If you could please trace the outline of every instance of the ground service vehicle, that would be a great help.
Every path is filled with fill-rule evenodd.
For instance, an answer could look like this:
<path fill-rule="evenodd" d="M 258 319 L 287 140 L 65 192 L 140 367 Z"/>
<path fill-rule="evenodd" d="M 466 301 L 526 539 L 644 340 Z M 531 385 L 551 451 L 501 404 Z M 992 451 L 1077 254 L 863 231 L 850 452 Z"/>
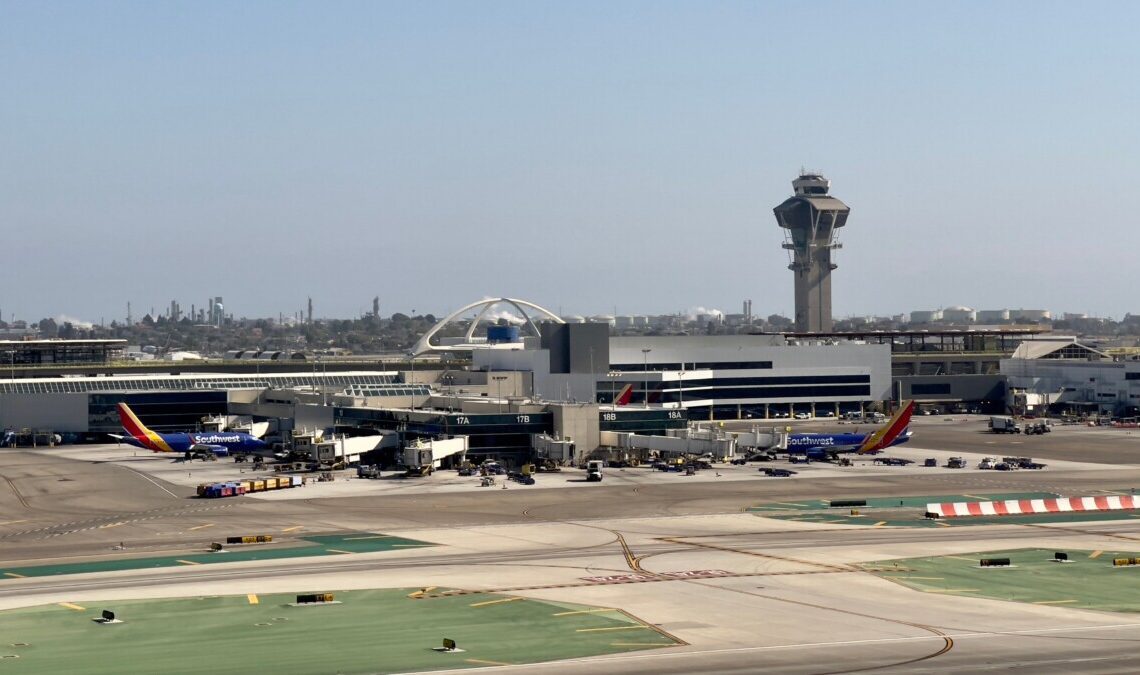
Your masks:
<path fill-rule="evenodd" d="M 603 462 L 599 460 L 591 460 L 587 462 L 586 475 L 586 480 L 590 482 L 600 482 L 603 476 L 602 472 Z"/>
<path fill-rule="evenodd" d="M 997 433 L 1021 433 L 1021 427 L 1016 421 L 1009 417 L 990 417 L 989 426 L 992 432 Z"/>
<path fill-rule="evenodd" d="M 764 467 L 759 470 L 770 477 L 789 477 L 795 474 L 796 472 L 792 470 L 777 468 Z"/>
<path fill-rule="evenodd" d="M 893 457 L 884 457 L 882 458 L 876 458 L 874 463 L 890 466 L 904 466 L 915 463 L 914 461 L 909 459 Z"/>

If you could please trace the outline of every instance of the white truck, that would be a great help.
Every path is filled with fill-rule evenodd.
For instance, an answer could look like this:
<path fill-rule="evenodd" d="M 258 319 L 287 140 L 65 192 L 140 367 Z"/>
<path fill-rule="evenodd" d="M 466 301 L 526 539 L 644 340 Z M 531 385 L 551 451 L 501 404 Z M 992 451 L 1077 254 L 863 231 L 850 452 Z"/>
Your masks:
<path fill-rule="evenodd" d="M 1001 417 L 995 416 L 990 418 L 989 423 L 990 430 L 994 433 L 1021 433 L 1021 426 L 1013 419 L 1009 417 Z"/>
<path fill-rule="evenodd" d="M 604 462 L 600 460 L 591 460 L 587 462 L 586 471 L 586 480 L 589 482 L 598 482 L 602 481 L 603 474 L 602 473 Z"/>

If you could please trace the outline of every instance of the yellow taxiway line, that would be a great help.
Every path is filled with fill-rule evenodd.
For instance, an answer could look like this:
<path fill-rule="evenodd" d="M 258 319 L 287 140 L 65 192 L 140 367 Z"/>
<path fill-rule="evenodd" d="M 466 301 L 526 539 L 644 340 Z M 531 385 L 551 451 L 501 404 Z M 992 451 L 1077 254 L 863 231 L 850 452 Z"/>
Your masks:
<path fill-rule="evenodd" d="M 210 523 L 206 524 L 205 524 L 189 528 L 187 528 L 191 531 L 207 528 L 212 527 L 216 524 Z"/>
<path fill-rule="evenodd" d="M 6 576 L 14 578 L 27 578 L 25 577 L 27 576 L 12 572 L 3 572 L 4 576 Z"/>
<path fill-rule="evenodd" d="M 1062 604 L 1080 602 L 1076 599 L 1068 599 L 1066 600 L 1058 600 L 1040 601 L 1036 601 L 1032 604 L 1052 605 L 1053 604 Z"/>
<path fill-rule="evenodd" d="M 180 560 L 176 560 L 176 562 L 181 563 L 187 565 L 200 565 L 201 563 L 194 561 L 184 560 L 178 559 Z"/>
<path fill-rule="evenodd" d="M 303 527 L 305 526 L 296 526 L 288 528 L 283 529 L 282 532 L 290 532 L 295 531 L 297 530 L 305 528 Z"/>
<path fill-rule="evenodd" d="M 551 615 L 556 617 L 563 616 L 586 614 L 613 611 L 618 611 L 610 608 L 596 608 L 594 609 L 569 611 L 557 613 Z"/>
<path fill-rule="evenodd" d="M 508 597 L 510 598 L 505 598 L 475 603 L 468 606 L 472 607 L 479 607 L 522 600 L 525 598 L 519 597 Z"/>
<path fill-rule="evenodd" d="M 595 632 L 614 631 L 640 629 L 646 629 L 650 627 L 643 625 L 630 625 L 626 626 L 594 628 L 577 629 L 576 632 Z"/>
<path fill-rule="evenodd" d="M 86 611 L 85 607 L 76 604 L 70 603 L 57 603 L 62 607 L 63 607 L 77 611 Z"/>
<path fill-rule="evenodd" d="M 1094 559 L 1098 557 L 1103 554 L 1103 550 L 1094 550 L 1089 556 L 1090 559 Z"/>
<path fill-rule="evenodd" d="M 259 597 L 255 594 L 247 594 L 248 603 L 252 605 L 259 604 Z"/>

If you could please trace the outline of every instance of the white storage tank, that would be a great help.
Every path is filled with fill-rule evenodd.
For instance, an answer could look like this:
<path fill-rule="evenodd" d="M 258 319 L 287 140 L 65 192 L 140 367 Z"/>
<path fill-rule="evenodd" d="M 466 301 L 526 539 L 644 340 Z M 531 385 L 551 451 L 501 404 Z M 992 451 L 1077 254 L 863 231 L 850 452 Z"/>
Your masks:
<path fill-rule="evenodd" d="M 1018 321 L 1033 322 L 1051 320 L 1051 313 L 1049 310 L 1033 309 L 1018 309 L 1011 312 L 1012 318 Z"/>
<path fill-rule="evenodd" d="M 970 323 L 976 320 L 976 313 L 973 309 L 963 306 L 953 306 L 944 309 L 942 313 L 942 320 L 957 323 Z"/>
<path fill-rule="evenodd" d="M 931 323 L 942 319 L 942 310 L 936 310 L 932 311 L 926 310 L 919 310 L 910 312 L 910 323 L 915 324 L 922 324 Z"/>
<path fill-rule="evenodd" d="M 994 310 L 981 310 L 977 311 L 976 316 L 977 321 L 981 323 L 997 323 L 1010 320 L 1010 311 L 1007 309 L 998 309 Z"/>

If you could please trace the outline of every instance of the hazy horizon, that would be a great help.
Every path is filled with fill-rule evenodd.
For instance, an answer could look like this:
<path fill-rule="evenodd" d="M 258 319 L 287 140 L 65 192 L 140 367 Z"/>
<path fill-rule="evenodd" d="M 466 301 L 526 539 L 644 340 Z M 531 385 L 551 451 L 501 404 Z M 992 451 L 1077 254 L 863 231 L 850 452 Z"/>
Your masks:
<path fill-rule="evenodd" d="M 381 313 L 445 313 L 483 297 L 517 297 L 569 314 L 669 314 L 705 306 L 734 314 L 751 298 L 754 316 L 793 315 L 792 277 L 772 208 L 786 198 L 801 167 L 823 173 L 851 211 L 833 275 L 834 316 L 891 315 L 958 305 L 981 309 L 1042 309 L 1117 318 L 1140 309 L 1130 297 L 1132 256 L 1140 237 L 1115 197 L 1131 193 L 1140 158 L 1138 89 L 1130 84 L 1140 62 L 1131 31 L 1140 8 L 1128 2 L 1088 8 L 1066 3 L 815 3 L 810 6 L 739 2 L 431 3 L 31 3 L 0 0 L 0 76 L 7 85 L 0 117 L 0 216 L 6 236 L 0 304 L 4 320 L 68 316 L 96 323 L 165 309 L 177 299 L 185 312 L 218 294 L 236 317 L 295 315 L 312 296 L 316 317 L 350 317 L 368 311 L 378 295 Z"/>

